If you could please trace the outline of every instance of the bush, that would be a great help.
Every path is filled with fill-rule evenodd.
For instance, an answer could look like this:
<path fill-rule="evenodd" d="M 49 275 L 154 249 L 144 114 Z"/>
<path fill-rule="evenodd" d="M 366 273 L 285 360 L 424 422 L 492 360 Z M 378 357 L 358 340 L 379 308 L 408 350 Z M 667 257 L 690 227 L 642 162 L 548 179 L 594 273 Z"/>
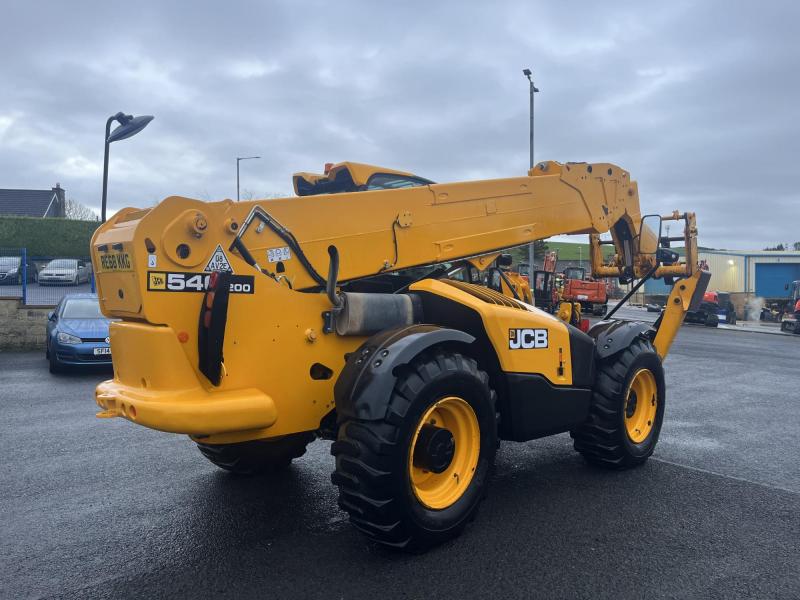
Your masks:
<path fill-rule="evenodd" d="M 80 221 L 52 218 L 21 217 L 11 216 L 0 216 L 0 247 L 13 247 L 26 248 L 29 256 L 61 256 L 88 257 L 90 253 L 89 249 L 91 237 L 100 224 L 98 221 Z"/>

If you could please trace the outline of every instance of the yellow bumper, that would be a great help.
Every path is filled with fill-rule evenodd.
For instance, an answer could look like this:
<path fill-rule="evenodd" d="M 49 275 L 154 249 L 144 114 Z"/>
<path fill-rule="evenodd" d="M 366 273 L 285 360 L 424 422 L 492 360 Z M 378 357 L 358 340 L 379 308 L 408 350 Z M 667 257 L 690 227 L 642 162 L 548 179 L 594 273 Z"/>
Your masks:
<path fill-rule="evenodd" d="M 267 428 L 277 421 L 277 411 L 273 398 L 254 388 L 210 391 L 203 387 L 171 328 L 131 323 L 113 323 L 111 327 L 111 344 L 115 367 L 115 379 L 106 381 L 98 385 L 95 392 L 96 402 L 102 410 L 97 417 L 122 417 L 141 425 L 162 431 L 200 436 Z"/>

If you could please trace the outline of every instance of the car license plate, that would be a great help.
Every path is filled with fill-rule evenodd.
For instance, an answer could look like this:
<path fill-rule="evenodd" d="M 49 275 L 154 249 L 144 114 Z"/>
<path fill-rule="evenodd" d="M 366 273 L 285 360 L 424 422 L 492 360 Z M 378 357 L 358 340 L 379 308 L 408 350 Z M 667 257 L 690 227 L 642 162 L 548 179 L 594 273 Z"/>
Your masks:
<path fill-rule="evenodd" d="M 126 252 L 105 253 L 99 252 L 100 271 L 128 271 L 132 270 L 132 263 L 130 254 Z"/>
<path fill-rule="evenodd" d="M 98 347 L 93 350 L 94 355 L 110 355 L 111 351 L 110 347 Z"/>

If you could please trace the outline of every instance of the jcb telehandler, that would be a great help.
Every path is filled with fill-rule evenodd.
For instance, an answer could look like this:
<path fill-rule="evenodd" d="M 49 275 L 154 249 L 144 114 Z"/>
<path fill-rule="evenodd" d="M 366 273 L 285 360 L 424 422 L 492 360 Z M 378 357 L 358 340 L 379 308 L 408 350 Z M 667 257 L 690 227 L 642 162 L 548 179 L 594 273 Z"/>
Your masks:
<path fill-rule="evenodd" d="M 487 490 L 499 440 L 525 441 L 569 430 L 576 450 L 592 465 L 620 470 L 643 463 L 654 451 L 665 414 L 663 361 L 687 310 L 702 297 L 709 275 L 696 269 L 696 231 L 694 213 L 641 217 L 637 187 L 626 171 L 612 164 L 542 162 L 523 177 L 440 184 L 407 173 L 352 163 L 328 165 L 324 174 L 295 174 L 296 197 L 236 203 L 229 200 L 211 203 L 171 196 L 152 209 L 123 209 L 96 231 L 91 248 L 102 311 L 115 319 L 110 334 L 115 377 L 97 386 L 98 417 L 120 417 L 147 427 L 190 436 L 210 462 L 235 473 L 253 474 L 287 466 L 316 437 L 332 439 L 339 504 L 356 527 L 381 544 L 421 549 L 456 535 L 470 521 Z M 676 278 L 667 306 L 655 325 L 607 319 L 586 333 L 504 292 L 447 276 L 456 262 L 558 234 L 590 234 L 593 275 L 643 281 L 649 277 Z M 659 247 L 662 218 L 684 221 L 685 258 Z M 610 264 L 602 264 L 601 243 L 613 244 L 617 252 Z"/>

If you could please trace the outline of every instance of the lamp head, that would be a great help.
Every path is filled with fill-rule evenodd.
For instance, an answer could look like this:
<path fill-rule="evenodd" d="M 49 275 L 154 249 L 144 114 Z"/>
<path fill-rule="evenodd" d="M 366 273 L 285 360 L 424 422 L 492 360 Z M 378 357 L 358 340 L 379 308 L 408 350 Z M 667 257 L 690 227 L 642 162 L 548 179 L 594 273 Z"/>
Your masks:
<path fill-rule="evenodd" d="M 117 113 L 114 118 L 121 124 L 108 136 L 107 142 L 110 143 L 128 138 L 138 133 L 147 126 L 154 117 L 149 115 L 135 117 L 121 113 Z"/>

